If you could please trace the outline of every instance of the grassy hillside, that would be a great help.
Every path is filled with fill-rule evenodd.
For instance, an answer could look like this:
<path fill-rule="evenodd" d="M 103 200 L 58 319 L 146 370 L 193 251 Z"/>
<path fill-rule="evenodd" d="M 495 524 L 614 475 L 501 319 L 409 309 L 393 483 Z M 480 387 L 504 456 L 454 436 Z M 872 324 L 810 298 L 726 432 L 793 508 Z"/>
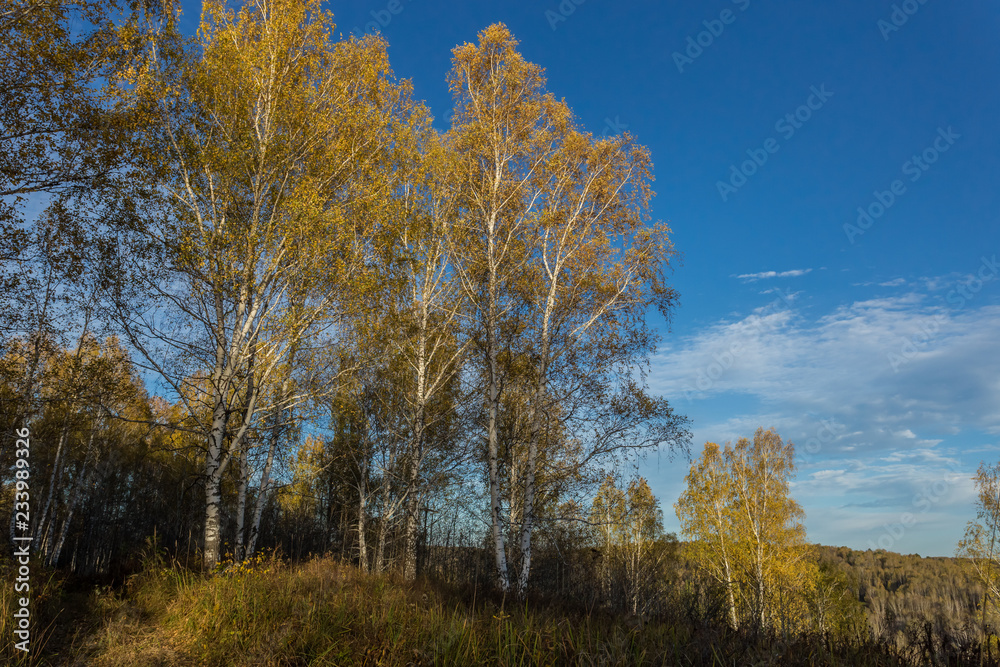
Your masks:
<path fill-rule="evenodd" d="M 121 589 L 98 588 L 85 595 L 71 593 L 52 582 L 38 612 L 50 620 L 61 610 L 46 632 L 44 651 L 31 655 L 33 664 L 120 666 L 149 665 L 680 665 L 891 665 L 930 664 L 932 652 L 943 660 L 947 649 L 954 664 L 979 664 L 973 652 L 946 648 L 938 631 L 907 645 L 877 637 L 853 643 L 813 634 L 784 637 L 755 637 L 678 616 L 643 620 L 572 607 L 572 601 L 534 600 L 517 605 L 475 589 L 445 587 L 428 583 L 407 584 L 390 575 L 371 576 L 329 558 L 318 558 L 295 566 L 270 558 L 208 578 L 154 559 Z M 946 569 L 958 565 L 950 559 L 924 559 L 830 549 L 824 553 L 870 582 L 891 576 L 895 559 L 916 571 Z M 885 593 L 890 609 L 907 599 L 908 581 Z M 5 644 L 3 658 L 19 658 Z M 5 643 L 11 633 L 3 627 Z M 867 582 L 865 591 L 877 589 Z"/>

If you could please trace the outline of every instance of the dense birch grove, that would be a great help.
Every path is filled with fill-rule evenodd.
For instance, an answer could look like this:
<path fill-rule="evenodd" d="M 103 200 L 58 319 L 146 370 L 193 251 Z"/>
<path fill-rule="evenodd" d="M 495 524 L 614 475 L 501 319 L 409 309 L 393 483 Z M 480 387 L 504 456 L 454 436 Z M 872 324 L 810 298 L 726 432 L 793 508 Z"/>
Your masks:
<path fill-rule="evenodd" d="M 3 213 L 6 311 L 3 333 L 4 500 L 9 507 L 13 432 L 27 425 L 38 445 L 33 476 L 35 547 L 48 564 L 92 574 L 122 571 L 148 539 L 209 570 L 252 558 L 261 548 L 279 548 L 291 556 L 334 551 L 367 571 L 397 570 L 410 580 L 432 566 L 432 554 L 470 547 L 492 555 L 483 577 L 505 593 L 527 596 L 540 553 L 551 555 L 555 538 L 575 534 L 580 549 L 599 523 L 588 508 L 603 479 L 651 452 L 672 452 L 687 445 L 686 419 L 645 386 L 644 370 L 659 341 L 646 313 L 670 315 L 678 297 L 667 282 L 675 257 L 667 226 L 650 220 L 652 165 L 647 151 L 628 135 L 599 139 L 583 130 L 567 105 L 547 90 L 543 69 L 524 60 L 511 33 L 498 23 L 454 50 L 448 81 L 455 106 L 445 129 L 388 63 L 386 42 L 378 37 L 336 39 L 333 18 L 317 1 L 256 0 L 235 6 L 206 1 L 195 38 L 181 35 L 169 4 L 54 2 L 35 12 L 4 10 L 5 48 L 23 59 L 23 69 L 5 72 Z M 640 542 L 668 539 L 656 521 Z"/>

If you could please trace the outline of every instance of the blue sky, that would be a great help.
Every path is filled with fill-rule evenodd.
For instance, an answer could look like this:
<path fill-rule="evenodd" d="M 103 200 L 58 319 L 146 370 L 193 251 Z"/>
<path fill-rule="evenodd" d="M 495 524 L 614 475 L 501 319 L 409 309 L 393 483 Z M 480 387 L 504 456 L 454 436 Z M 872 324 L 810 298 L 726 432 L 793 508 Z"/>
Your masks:
<path fill-rule="evenodd" d="M 651 369 L 650 383 L 693 419 L 694 453 L 708 440 L 726 442 L 770 426 L 799 446 L 800 470 L 792 491 L 803 506 L 810 541 L 863 549 L 875 545 L 906 553 L 950 556 L 975 508 L 971 476 L 980 461 L 1000 457 L 1000 249 L 998 176 L 1000 172 L 1000 9 L 988 2 L 850 0 L 828 3 L 731 0 L 657 2 L 372 0 L 328 3 L 343 34 L 371 30 L 380 18 L 396 74 L 413 80 L 417 97 L 427 101 L 443 129 L 451 101 L 444 83 L 452 49 L 492 22 L 504 21 L 519 40 L 525 57 L 546 68 L 549 89 L 566 100 L 584 126 L 596 134 L 626 129 L 651 150 L 656 176 L 653 217 L 668 221 L 683 259 L 673 277 L 682 301 L 667 331 Z M 642 467 L 663 505 L 668 529 L 678 527 L 672 509 L 688 469 L 685 459 L 662 456 Z M 197 21 L 198 3 L 190 3 L 186 19 Z"/>

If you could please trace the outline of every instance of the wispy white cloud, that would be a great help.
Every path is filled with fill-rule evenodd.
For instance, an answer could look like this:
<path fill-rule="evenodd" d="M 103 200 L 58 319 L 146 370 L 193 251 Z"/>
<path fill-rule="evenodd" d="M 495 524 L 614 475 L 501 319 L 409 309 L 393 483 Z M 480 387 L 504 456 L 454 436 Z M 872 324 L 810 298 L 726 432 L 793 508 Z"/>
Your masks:
<path fill-rule="evenodd" d="M 865 415 L 868 425 L 890 436 L 912 441 L 921 426 L 935 426 L 940 433 L 951 426 L 1000 429 L 1000 354 L 1000 306 L 958 310 L 925 305 L 925 296 L 911 293 L 889 298 L 863 300 L 839 308 L 811 322 L 791 307 L 774 308 L 734 321 L 719 322 L 664 349 L 654 361 L 650 379 L 656 388 L 676 401 L 694 401 L 731 394 L 750 396 L 772 408 L 824 415 L 844 414 Z M 893 364 L 894 356 L 906 355 L 906 364 Z"/>
<path fill-rule="evenodd" d="M 760 292 L 761 295 L 777 294 L 781 300 L 788 304 L 795 300 L 797 297 L 803 293 L 802 291 L 790 292 L 785 292 L 779 288 L 770 288 Z M 760 307 L 754 310 L 754 313 L 760 313 L 773 308 L 773 304 L 766 306 Z"/>
<path fill-rule="evenodd" d="M 917 279 L 911 291 L 842 305 L 812 318 L 790 300 L 745 317 L 724 320 L 670 343 L 654 360 L 649 377 L 652 388 L 670 398 L 680 411 L 692 415 L 695 455 L 705 441 L 723 442 L 751 436 L 757 427 L 772 427 L 797 445 L 800 472 L 794 495 L 806 509 L 811 540 L 864 548 L 868 540 L 875 542 L 906 511 L 919 518 L 903 538 L 894 538 L 894 550 L 948 555 L 973 512 L 974 490 L 970 477 L 983 454 L 995 452 L 1000 444 L 1000 354 L 1000 308 L 981 295 L 956 308 L 929 287 L 947 288 L 946 280 Z M 893 357 L 905 356 L 905 363 L 893 365 Z"/>
<path fill-rule="evenodd" d="M 764 279 L 776 278 L 793 277 L 801 276 L 809 273 L 813 270 L 812 269 L 798 269 L 779 272 L 773 271 L 767 271 L 756 273 L 736 275 L 735 277 L 746 282 L 753 282 Z"/>

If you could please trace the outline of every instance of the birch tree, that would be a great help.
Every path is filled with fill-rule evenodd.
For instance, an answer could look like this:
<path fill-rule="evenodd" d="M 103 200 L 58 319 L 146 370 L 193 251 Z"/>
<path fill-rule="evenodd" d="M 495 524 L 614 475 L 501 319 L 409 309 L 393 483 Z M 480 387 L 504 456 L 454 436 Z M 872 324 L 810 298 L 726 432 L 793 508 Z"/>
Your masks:
<path fill-rule="evenodd" d="M 643 321 L 647 308 L 655 307 L 668 318 L 676 296 L 664 278 L 674 251 L 665 224 L 648 225 L 651 174 L 648 152 L 626 135 L 598 141 L 570 127 L 561 138 L 559 151 L 542 166 L 538 179 L 541 209 L 528 235 L 529 269 L 527 282 L 529 355 L 532 360 L 531 420 L 523 482 L 524 514 L 520 538 L 521 565 L 517 593 L 524 595 L 530 574 L 538 450 L 544 420 L 558 402 L 573 403 L 585 398 L 587 386 L 579 377 L 596 377 L 615 385 L 654 351 L 654 337 Z M 606 442 L 583 454 L 585 458 L 598 459 Z M 680 434 L 666 434 L 661 444 L 675 444 Z"/>
<path fill-rule="evenodd" d="M 738 586 L 736 571 L 737 548 L 732 509 L 733 481 L 717 444 L 709 442 L 705 446 L 702 456 L 691 469 L 686 478 L 686 487 L 675 506 L 676 512 L 681 524 L 681 534 L 690 541 L 687 546 L 690 556 L 702 570 L 724 590 L 728 624 L 734 629 L 738 627 L 736 603 Z"/>
<path fill-rule="evenodd" d="M 682 535 L 692 541 L 691 552 L 698 566 L 724 589 L 730 626 L 738 627 L 741 616 L 755 628 L 763 629 L 784 618 L 777 602 L 783 598 L 787 608 L 792 595 L 798 601 L 814 583 L 816 567 L 807 560 L 802 508 L 789 496 L 789 481 L 794 472 L 794 445 L 784 442 L 775 430 L 756 430 L 753 440 L 741 438 L 735 446 L 727 444 L 721 453 L 717 444 L 707 442 L 703 453 L 686 478 L 687 486 L 675 507 L 682 526 Z"/>
<path fill-rule="evenodd" d="M 147 369 L 158 374 L 177 397 L 197 396 L 201 405 L 189 405 L 205 437 L 205 481 L 204 564 L 212 568 L 220 558 L 220 482 L 238 446 L 260 415 L 268 413 L 261 387 L 271 386 L 299 340 L 318 334 L 350 310 L 371 280 L 365 273 L 377 230 L 358 216 L 380 198 L 381 177 L 391 154 L 392 128 L 408 103 L 408 87 L 392 83 L 383 41 L 374 38 L 332 42 L 332 20 L 315 1 L 261 0 L 246 3 L 235 16 L 221 1 L 204 3 L 197 51 L 169 41 L 153 42 L 152 64 L 134 75 L 134 89 L 158 101 L 159 111 L 144 138 L 138 175 L 151 195 L 123 213 L 136 221 L 128 244 L 130 273 L 139 281 L 134 292 L 113 294 L 117 315 Z M 185 383 L 201 374 L 208 389 L 203 393 L 185 391 Z"/>
<path fill-rule="evenodd" d="M 482 362 L 491 531 L 499 587 L 506 592 L 511 586 L 502 510 L 504 503 L 521 518 L 516 537 L 520 560 L 514 592 L 524 596 L 530 575 L 532 534 L 535 528 L 538 463 L 543 426 L 561 402 L 566 413 L 601 412 L 598 403 L 618 400 L 621 407 L 644 392 L 628 377 L 651 348 L 652 337 L 641 320 L 647 307 L 656 306 L 668 313 L 675 296 L 662 279 L 672 252 L 665 225 L 648 225 L 650 165 L 647 152 L 626 137 L 597 141 L 576 129 L 569 107 L 546 91 L 542 69 L 524 60 L 507 28 L 497 23 L 481 32 L 478 45 L 456 47 L 449 82 L 456 101 L 453 125 L 446 138 L 456 157 L 455 180 L 460 206 L 452 242 L 456 271 L 473 309 Z M 520 498 L 502 498 L 498 428 L 504 388 L 513 386 L 512 369 L 526 389 L 529 425 L 524 460 L 508 462 L 518 479 L 510 487 Z M 592 437 L 577 463 L 595 463 L 627 439 Z M 677 442 L 683 435 L 677 428 L 659 440 L 634 439 L 643 446 Z M 667 405 L 646 397 L 638 402 L 657 403 L 664 423 L 673 419 Z M 630 396 L 614 396 L 616 384 Z"/>
<path fill-rule="evenodd" d="M 545 89 L 540 68 L 525 61 L 516 50 L 516 42 L 504 26 L 496 24 L 480 32 L 478 45 L 468 44 L 455 48 L 449 85 L 455 100 L 452 126 L 447 139 L 456 156 L 455 185 L 462 211 L 451 234 L 451 246 L 459 279 L 475 311 L 475 326 L 480 337 L 484 384 L 485 432 L 492 539 L 498 587 L 505 592 L 510 588 L 504 533 L 500 489 L 498 425 L 502 387 L 501 351 L 506 346 L 501 336 L 515 306 L 514 285 L 523 272 L 525 244 L 524 235 L 538 204 L 539 193 L 532 188 L 532 182 L 545 160 L 557 150 L 552 125 L 564 122 L 565 111 Z"/>
<path fill-rule="evenodd" d="M 669 584 L 670 569 L 676 552 L 676 538 L 664 532 L 659 504 L 645 480 L 641 477 L 631 480 L 627 489 L 620 489 L 613 475 L 609 475 L 605 479 L 593 501 L 590 518 L 601 554 L 602 582 L 607 598 L 619 607 L 639 616 L 655 609 Z"/>
<path fill-rule="evenodd" d="M 793 444 L 784 442 L 774 430 L 758 428 L 752 441 L 742 437 L 728 454 L 733 482 L 737 535 L 743 549 L 752 623 L 758 628 L 768 627 L 777 615 L 775 596 L 781 589 L 796 581 L 805 557 L 805 530 L 801 523 L 804 514 L 800 506 L 789 495 L 789 481 L 795 470 Z"/>
<path fill-rule="evenodd" d="M 413 168 L 411 186 L 406 189 L 402 202 L 409 224 L 405 227 L 402 242 L 404 287 L 393 315 L 400 335 L 392 343 L 406 375 L 404 400 L 408 438 L 405 465 L 406 524 L 404 542 L 404 577 L 410 580 L 416 578 L 417 538 L 421 497 L 425 491 L 424 469 L 428 453 L 428 431 L 449 421 L 448 396 L 454 393 L 459 372 L 462 368 L 469 340 L 460 334 L 466 313 L 464 299 L 457 280 L 449 247 L 450 229 L 458 208 L 451 182 L 455 171 L 454 157 L 432 132 L 424 132 L 420 164 Z"/>

